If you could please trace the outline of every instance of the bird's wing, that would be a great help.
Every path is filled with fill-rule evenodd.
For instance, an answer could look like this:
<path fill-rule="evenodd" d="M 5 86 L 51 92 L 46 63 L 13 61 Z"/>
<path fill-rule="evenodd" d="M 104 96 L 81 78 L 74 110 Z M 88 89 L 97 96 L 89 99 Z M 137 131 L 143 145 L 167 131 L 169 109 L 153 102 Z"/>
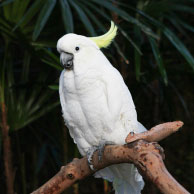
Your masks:
<path fill-rule="evenodd" d="M 107 106 L 109 110 L 110 114 L 115 122 L 114 128 L 112 132 L 108 136 L 111 140 L 111 141 L 116 143 L 121 144 L 125 143 L 125 139 L 129 132 L 133 131 L 137 133 L 144 131 L 145 129 L 142 124 L 137 121 L 137 116 L 134 104 L 131 95 L 120 74 L 117 70 L 112 67 L 110 67 L 107 71 L 103 73 L 103 77 L 102 79 L 105 86 L 105 93 L 107 101 Z M 133 165 L 129 164 L 122 164 L 118 165 L 114 165 L 101 170 L 95 173 L 95 177 L 101 177 L 110 181 L 113 181 L 114 189 L 117 191 L 114 193 L 129 193 L 140 194 L 144 184 L 143 180 L 141 176 Z"/>
<path fill-rule="evenodd" d="M 131 95 L 120 73 L 113 67 L 109 67 L 109 68 L 106 73 L 103 73 L 103 78 L 102 78 L 105 85 L 106 91 L 107 104 L 109 111 L 111 114 L 113 120 L 117 122 L 119 120 L 128 131 L 133 130 L 134 132 L 138 132 L 138 125 L 137 116 L 134 103 Z"/>

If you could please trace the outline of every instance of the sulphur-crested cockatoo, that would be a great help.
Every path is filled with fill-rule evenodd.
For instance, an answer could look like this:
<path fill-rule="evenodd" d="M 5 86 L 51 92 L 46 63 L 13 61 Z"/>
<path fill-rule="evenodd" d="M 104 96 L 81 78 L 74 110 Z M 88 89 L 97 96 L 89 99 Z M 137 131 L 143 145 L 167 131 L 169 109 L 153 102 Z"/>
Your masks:
<path fill-rule="evenodd" d="M 60 77 L 59 92 L 63 115 L 65 122 L 75 143 L 76 143 L 80 153 L 84 156 L 94 148 L 107 142 L 111 142 L 115 144 L 124 144 L 126 136 L 131 132 L 138 133 L 146 130 L 137 120 L 137 116 L 134 104 L 130 93 L 121 75 L 111 64 L 100 49 L 109 45 L 116 35 L 117 28 L 112 21 L 111 23 L 111 29 L 105 34 L 98 37 L 87 37 L 71 33 L 65 35 L 57 41 L 57 49 L 60 54 L 60 60 L 64 68 Z M 137 194 L 141 193 L 144 183 L 142 178 L 133 164 L 116 164 L 118 165 L 113 165 L 99 171 L 95 175 L 95 177 L 101 177 L 113 182 L 113 186 L 117 194 Z"/>

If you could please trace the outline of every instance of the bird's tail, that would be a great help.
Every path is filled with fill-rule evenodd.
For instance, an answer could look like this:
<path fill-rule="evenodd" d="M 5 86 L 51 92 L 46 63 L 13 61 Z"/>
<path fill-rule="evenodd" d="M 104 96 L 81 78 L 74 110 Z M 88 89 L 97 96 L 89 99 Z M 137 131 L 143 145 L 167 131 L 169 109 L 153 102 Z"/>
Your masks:
<path fill-rule="evenodd" d="M 108 180 L 112 182 L 113 182 L 113 187 L 115 190 L 115 194 L 140 194 L 144 186 L 144 182 L 141 176 L 136 169 L 133 164 L 116 164 L 118 165 L 113 165 L 99 171 L 95 174 L 95 177 L 100 178 L 100 177 Z"/>
<path fill-rule="evenodd" d="M 115 191 L 115 194 L 140 194 L 144 184 L 140 182 L 136 182 L 136 184 L 134 185 L 130 184 L 124 180 L 122 179 L 115 179 L 113 182 L 113 187 Z"/>

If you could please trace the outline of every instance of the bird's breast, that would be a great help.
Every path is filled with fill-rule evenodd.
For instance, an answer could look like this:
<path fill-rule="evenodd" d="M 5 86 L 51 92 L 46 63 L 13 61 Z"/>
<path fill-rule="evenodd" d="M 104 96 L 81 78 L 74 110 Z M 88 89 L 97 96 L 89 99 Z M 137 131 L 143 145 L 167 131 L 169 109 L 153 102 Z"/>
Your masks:
<path fill-rule="evenodd" d="M 104 119 L 103 115 L 108 115 L 108 113 L 102 111 L 104 104 L 106 100 L 104 93 L 104 86 L 100 80 L 96 78 L 94 72 L 91 77 L 92 72 L 90 72 L 89 75 L 81 76 L 72 76 L 72 77 L 64 75 L 63 80 L 63 89 L 61 98 L 63 98 L 66 104 L 62 107 L 63 109 L 63 116 L 73 138 L 74 138 L 77 143 L 81 138 L 86 140 L 90 145 L 96 144 L 98 145 L 100 138 L 101 140 L 102 133 L 99 131 L 104 129 Z"/>
<path fill-rule="evenodd" d="M 100 73 L 96 71 L 92 70 L 89 70 L 82 74 L 75 74 L 75 72 L 73 71 L 65 71 L 64 74 L 63 81 L 63 85 L 65 89 L 66 93 L 71 93 L 77 95 L 77 96 L 82 95 L 87 95 L 89 91 L 94 91 L 95 89 L 94 87 L 100 88 Z"/>

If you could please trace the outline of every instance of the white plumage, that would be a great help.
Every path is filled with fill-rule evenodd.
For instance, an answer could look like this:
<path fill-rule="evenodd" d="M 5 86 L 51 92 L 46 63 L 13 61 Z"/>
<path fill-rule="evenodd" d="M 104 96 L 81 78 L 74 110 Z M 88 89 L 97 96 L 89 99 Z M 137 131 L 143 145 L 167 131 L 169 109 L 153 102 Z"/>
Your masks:
<path fill-rule="evenodd" d="M 74 34 L 68 34 L 59 39 L 57 44 L 57 48 L 60 54 L 65 53 L 69 53 L 73 55 L 73 69 L 64 69 L 61 74 L 59 88 L 60 98 L 64 120 L 70 132 L 70 134 L 77 146 L 82 156 L 84 156 L 89 149 L 94 146 L 98 146 L 102 141 L 110 141 L 116 144 L 124 144 L 126 136 L 132 131 L 136 133 L 139 133 L 146 130 L 137 120 L 137 116 L 134 104 L 131 95 L 120 74 L 110 63 L 95 43 L 87 37 Z M 129 164 L 120 164 L 118 165 L 114 165 L 101 170 L 94 175 L 97 177 L 102 177 L 112 182 L 117 194 L 140 194 L 144 184 L 142 178 L 139 174 L 134 166 Z M 78 51 L 74 48 L 79 47 Z"/>

